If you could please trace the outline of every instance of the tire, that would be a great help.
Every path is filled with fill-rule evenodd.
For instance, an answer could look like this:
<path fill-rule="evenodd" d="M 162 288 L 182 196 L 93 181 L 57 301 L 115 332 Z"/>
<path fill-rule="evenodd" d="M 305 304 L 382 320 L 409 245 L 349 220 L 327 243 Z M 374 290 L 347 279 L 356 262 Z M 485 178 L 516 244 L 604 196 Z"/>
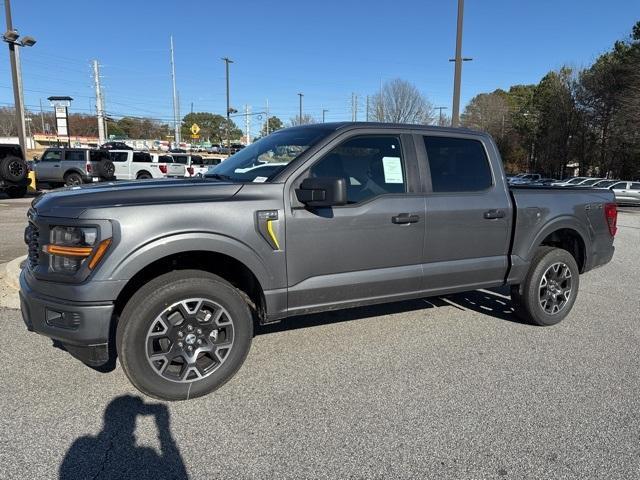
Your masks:
<path fill-rule="evenodd" d="M 13 182 L 19 182 L 25 179 L 28 173 L 28 164 L 22 159 L 12 155 L 0 160 L 0 175 L 6 180 Z"/>
<path fill-rule="evenodd" d="M 98 168 L 98 172 L 99 176 L 105 180 L 109 181 L 115 179 L 115 165 L 110 159 L 104 159 L 98 162 L 99 167 Z"/>
<path fill-rule="evenodd" d="M 116 331 L 116 347 L 122 368 L 133 385 L 144 394 L 163 400 L 185 400 L 202 396 L 215 390 L 231 379 L 243 363 L 249 351 L 253 335 L 253 318 L 246 302 L 238 290 L 222 278 L 207 272 L 196 270 L 179 270 L 162 275 L 147 283 L 130 298 L 122 312 Z M 192 361 L 188 362 L 190 354 Z"/>
<path fill-rule="evenodd" d="M 521 285 L 512 286 L 511 295 L 513 304 L 517 315 L 524 320 L 537 326 L 549 326 L 557 324 L 567 316 L 571 310 L 577 297 L 579 286 L 579 269 L 573 256 L 566 250 L 553 247 L 540 247 L 536 252 L 524 281 Z"/>
<path fill-rule="evenodd" d="M 65 182 L 65 186 L 76 186 L 81 185 L 84 183 L 82 177 L 79 173 L 75 172 L 71 172 L 66 174 L 64 178 Z"/>
<path fill-rule="evenodd" d="M 27 187 L 25 186 L 12 186 L 14 187 L 9 187 L 6 191 L 7 195 L 11 198 L 22 198 L 26 195 L 27 191 Z"/>
<path fill-rule="evenodd" d="M 150 179 L 152 178 L 151 174 L 150 174 L 146 172 L 142 172 L 137 175 L 136 179 L 142 180 L 143 179 Z"/>

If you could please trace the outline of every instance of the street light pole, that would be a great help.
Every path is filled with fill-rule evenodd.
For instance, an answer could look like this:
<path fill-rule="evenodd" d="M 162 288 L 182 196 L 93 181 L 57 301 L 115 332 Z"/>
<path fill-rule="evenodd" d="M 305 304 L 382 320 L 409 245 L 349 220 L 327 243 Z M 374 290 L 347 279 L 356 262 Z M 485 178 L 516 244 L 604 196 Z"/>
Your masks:
<path fill-rule="evenodd" d="M 462 55 L 462 42 L 463 24 L 464 0 L 458 0 L 457 28 L 455 61 L 454 84 L 452 114 L 452 126 L 455 127 L 459 126 L 460 94 L 461 82 L 462 64 L 463 60 Z"/>
<path fill-rule="evenodd" d="M 325 123 L 325 113 L 329 111 L 328 109 L 322 109 L 322 123 Z"/>
<path fill-rule="evenodd" d="M 230 89 L 229 68 L 229 64 L 234 62 L 227 57 L 221 58 L 225 62 L 226 84 L 226 118 L 227 120 L 225 130 L 226 139 L 227 147 L 227 154 L 230 154 L 230 147 L 229 128 L 231 108 L 230 105 Z"/>
<path fill-rule="evenodd" d="M 23 45 L 15 40 L 18 38 L 17 33 L 14 39 L 7 38 L 5 33 L 3 40 L 8 43 L 10 60 L 12 75 L 12 80 L 14 95 L 14 101 L 18 127 L 18 139 L 24 158 L 26 158 L 26 141 L 25 132 L 26 128 L 25 124 L 24 107 L 21 76 L 19 57 L 19 47 Z M 7 34 L 14 32 L 12 20 L 10 0 L 4 0 L 5 10 Z"/>
<path fill-rule="evenodd" d="M 297 94 L 299 97 L 299 125 L 302 124 L 303 105 L 303 98 L 304 94 L 303 93 L 299 93 Z"/>

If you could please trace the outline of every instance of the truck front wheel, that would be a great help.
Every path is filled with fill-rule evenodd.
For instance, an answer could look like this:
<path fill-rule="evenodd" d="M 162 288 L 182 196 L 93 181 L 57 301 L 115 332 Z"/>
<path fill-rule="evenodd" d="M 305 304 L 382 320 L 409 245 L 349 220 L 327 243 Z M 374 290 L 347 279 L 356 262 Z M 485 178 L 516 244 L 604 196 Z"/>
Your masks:
<path fill-rule="evenodd" d="M 164 400 L 181 400 L 198 397 L 210 393 L 224 384 L 238 371 L 249 351 L 253 334 L 253 319 L 247 304 L 237 289 L 223 279 L 210 273 L 197 270 L 181 270 L 167 273 L 147 283 L 131 297 L 124 308 L 117 328 L 116 343 L 119 359 L 125 373 L 134 386 L 147 395 Z"/>
<path fill-rule="evenodd" d="M 572 308 L 577 297 L 579 285 L 579 270 L 575 259 L 568 251 L 558 248 L 545 246 L 538 249 L 532 261 L 528 272 L 523 283 L 512 287 L 511 296 L 517 314 L 524 320 L 539 326 L 548 326 L 556 324 L 566 317 Z"/>

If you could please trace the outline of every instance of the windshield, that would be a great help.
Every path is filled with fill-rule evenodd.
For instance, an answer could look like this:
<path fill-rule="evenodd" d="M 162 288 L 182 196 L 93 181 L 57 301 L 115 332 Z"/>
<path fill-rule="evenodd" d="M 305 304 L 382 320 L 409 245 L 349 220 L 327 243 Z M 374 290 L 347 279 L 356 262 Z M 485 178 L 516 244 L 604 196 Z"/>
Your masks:
<path fill-rule="evenodd" d="M 583 178 L 575 178 L 567 182 L 567 184 L 574 184 L 579 183 L 585 179 Z"/>
<path fill-rule="evenodd" d="M 594 184 L 594 183 L 598 181 L 598 179 L 593 179 L 591 180 L 587 180 L 580 184 L 584 186 L 589 186 Z"/>
<path fill-rule="evenodd" d="M 208 170 L 204 177 L 216 177 L 226 180 L 237 182 L 265 182 L 271 178 L 310 147 L 330 133 L 333 129 L 318 126 L 313 128 L 293 128 L 277 131 L 244 148 L 234 155 Z"/>
<path fill-rule="evenodd" d="M 607 187 L 615 183 L 617 181 L 615 180 L 606 180 L 608 181 L 604 181 L 596 182 L 598 183 L 593 186 L 604 187 L 602 188 Z"/>

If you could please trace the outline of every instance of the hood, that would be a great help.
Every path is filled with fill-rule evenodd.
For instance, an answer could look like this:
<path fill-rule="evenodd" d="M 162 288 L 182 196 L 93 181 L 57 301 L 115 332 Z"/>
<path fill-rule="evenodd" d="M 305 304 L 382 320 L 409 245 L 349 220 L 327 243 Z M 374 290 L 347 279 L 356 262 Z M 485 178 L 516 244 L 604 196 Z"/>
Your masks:
<path fill-rule="evenodd" d="M 233 196 L 241 189 L 242 185 L 206 179 L 195 178 L 193 179 L 167 179 L 118 182 L 104 182 L 88 185 L 63 188 L 46 193 L 35 199 L 32 203 L 32 207 L 37 211 L 38 215 L 56 217 L 77 218 L 85 211 L 93 208 L 180 203 L 190 203 L 225 200 Z"/>

